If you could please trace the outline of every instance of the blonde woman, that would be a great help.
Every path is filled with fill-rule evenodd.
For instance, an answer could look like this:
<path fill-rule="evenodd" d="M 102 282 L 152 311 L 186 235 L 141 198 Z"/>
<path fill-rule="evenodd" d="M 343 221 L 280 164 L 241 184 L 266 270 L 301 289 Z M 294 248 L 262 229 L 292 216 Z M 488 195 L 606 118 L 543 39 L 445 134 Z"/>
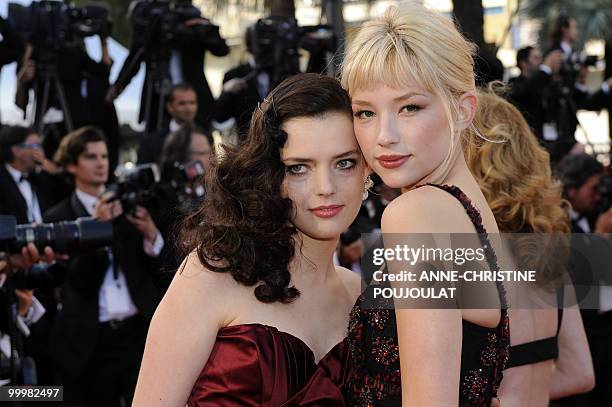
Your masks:
<path fill-rule="evenodd" d="M 367 163 L 390 187 L 401 188 L 403 193 L 388 206 L 382 217 L 382 230 L 384 234 L 446 233 L 479 234 L 489 267 L 497 268 L 496 256 L 487 233 L 499 233 L 495 219 L 463 156 L 460 140 L 463 133 L 471 127 L 477 104 L 473 65 L 474 46 L 464 39 L 449 19 L 413 1 L 388 8 L 382 17 L 366 22 L 349 47 L 343 64 L 342 83 L 351 96 L 356 136 Z M 489 406 L 496 397 L 508 356 L 509 336 L 504 290 L 500 283 L 490 283 L 482 291 L 494 299 L 495 307 L 478 309 L 369 309 L 363 305 L 366 295 L 362 295 L 352 311 L 349 329 L 349 341 L 354 371 L 347 389 L 348 405 L 381 406 Z"/>
<path fill-rule="evenodd" d="M 478 182 L 496 218 L 500 231 L 507 233 L 549 234 L 570 232 L 570 226 L 560 185 L 552 179 L 549 155 L 540 145 L 520 112 L 511 104 L 491 91 L 483 91 L 478 93 L 479 107 L 474 123 L 481 134 L 491 141 L 486 141 L 474 131 L 468 131 L 463 139 L 464 153 L 468 166 Z M 504 380 L 499 391 L 504 407 L 519 406 L 548 406 L 549 400 L 589 391 L 594 385 L 594 375 L 588 344 L 579 310 L 576 306 L 564 309 L 548 308 L 510 309 L 511 345 L 509 368 L 504 373 Z M 574 296 L 573 290 L 559 285 L 563 264 L 557 264 L 554 258 L 539 268 L 538 291 L 554 301 L 556 295 Z M 521 260 L 527 255 L 541 256 L 542 251 L 527 249 L 542 240 L 530 240 L 531 235 L 517 235 L 516 239 L 525 240 L 521 245 Z M 567 298 L 573 304 L 575 299 Z"/>

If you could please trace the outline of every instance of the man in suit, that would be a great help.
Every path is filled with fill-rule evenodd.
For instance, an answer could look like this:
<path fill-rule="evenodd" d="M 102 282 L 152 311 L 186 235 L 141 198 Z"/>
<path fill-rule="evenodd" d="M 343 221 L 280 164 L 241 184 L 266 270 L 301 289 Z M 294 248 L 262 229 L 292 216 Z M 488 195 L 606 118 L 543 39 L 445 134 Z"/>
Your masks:
<path fill-rule="evenodd" d="M 252 63 L 246 63 L 233 68 L 224 74 L 223 84 L 224 82 L 222 93 L 217 101 L 217 111 L 215 119 L 218 122 L 224 124 L 233 119 L 240 139 L 244 138 L 248 129 L 253 111 L 266 96 L 270 89 L 270 75 L 264 71 L 257 73 Z"/>
<path fill-rule="evenodd" d="M 274 66 L 270 66 L 271 59 L 269 55 L 262 55 L 256 51 L 257 46 L 253 44 L 256 25 L 252 25 L 247 29 L 244 40 L 249 54 L 248 62 L 232 68 L 224 74 L 222 92 L 217 101 L 217 106 L 215 116 L 215 121 L 221 123 L 223 128 L 231 119 L 236 126 L 238 135 L 240 140 L 246 136 L 253 111 L 263 100 L 271 89 Z"/>
<path fill-rule="evenodd" d="M 590 393 L 556 401 L 554 405 L 567 407 L 608 405 L 612 397 L 612 390 L 609 385 L 612 379 L 612 355 L 609 350 L 612 333 L 612 290 L 609 266 L 610 246 L 609 235 L 612 231 L 612 208 L 607 208 L 603 211 L 597 211 L 603 200 L 598 187 L 604 172 L 603 166 L 594 158 L 586 154 L 566 156 L 557 166 L 557 176 L 562 183 L 564 196 L 570 203 L 569 213 L 572 227 L 572 243 L 574 248 L 586 248 L 584 255 L 591 264 L 587 264 L 578 256 L 573 256 L 571 274 L 578 298 L 584 298 L 587 293 L 586 288 L 591 288 L 596 300 L 595 304 L 583 304 L 581 312 L 591 352 L 595 374 L 595 387 Z"/>
<path fill-rule="evenodd" d="M 0 214 L 11 215 L 15 216 L 19 224 L 37 222 L 42 222 L 44 211 L 63 198 L 62 194 L 65 189 L 60 179 L 55 175 L 58 171 L 57 167 L 43 155 L 41 138 L 33 129 L 20 126 L 5 126 L 0 133 L 0 192 Z"/>
<path fill-rule="evenodd" d="M 0 69 L 5 65 L 18 60 L 23 53 L 25 45 L 22 39 L 13 27 L 5 19 L 0 16 L 0 34 L 2 38 L 0 42 Z M 0 121 L 0 127 L 2 126 Z"/>
<path fill-rule="evenodd" d="M 140 144 L 138 152 L 138 163 L 158 163 L 160 159 L 164 144 L 168 134 L 172 133 L 178 130 L 185 124 L 193 124 L 196 119 L 198 108 L 198 101 L 196 91 L 190 84 L 183 83 L 173 86 L 165 106 L 168 113 L 172 119 L 161 129 L 153 133 L 145 135 Z"/>
<path fill-rule="evenodd" d="M 212 120 L 215 102 L 204 74 L 204 62 L 206 50 L 217 56 L 225 56 L 230 52 L 225 40 L 219 35 L 219 28 L 203 17 L 191 18 L 174 26 L 171 41 L 161 27 L 166 27 L 162 20 L 170 17 L 175 13 L 163 7 L 170 7 L 162 2 L 135 0 L 130 7 L 132 11 L 131 18 L 133 25 L 132 46 L 115 83 L 108 92 L 107 99 L 112 100 L 122 92 L 139 70 L 141 62 L 145 62 L 146 66 L 145 84 L 142 91 L 139 117 L 140 121 L 147 120 L 146 131 L 148 133 L 160 130 L 156 124 L 163 124 L 163 118 L 158 117 L 158 109 L 165 101 L 159 98 L 166 98 L 169 85 L 181 83 L 190 83 L 196 91 L 199 106 L 196 122 L 208 130 Z M 187 1 L 179 7 L 186 14 L 199 15 L 199 11 Z M 147 101 L 149 101 L 150 113 L 146 118 Z M 146 86 L 150 83 L 151 87 Z"/>
<path fill-rule="evenodd" d="M 104 99 L 109 87 L 109 77 L 113 63 L 108 50 L 107 39 L 100 36 L 101 61 L 95 61 L 90 57 L 82 40 L 64 45 L 53 51 L 52 60 L 56 62 L 57 76 L 62 87 L 68 112 L 63 111 L 55 88 L 51 86 L 48 102 L 45 111 L 43 111 L 43 91 L 45 84 L 45 70 L 49 68 L 44 65 L 40 59 L 50 51 L 37 49 L 35 45 L 28 44 L 29 58 L 25 58 L 19 69 L 17 90 L 15 103 L 23 110 L 25 116 L 29 100 L 29 90 L 33 89 L 36 97 L 35 104 L 36 119 L 43 123 L 35 123 L 43 129 L 44 137 L 44 150 L 48 156 L 52 156 L 64 135 L 70 130 L 68 124 L 74 129 L 86 125 L 92 125 L 102 128 L 109 136 L 109 146 L 111 150 L 111 163 L 115 166 L 118 160 L 119 125 L 114 103 L 107 103 Z"/>
<path fill-rule="evenodd" d="M 119 405 L 121 399 L 128 406 L 132 401 L 149 322 L 157 304 L 155 284 L 157 277 L 150 266 L 152 259 L 161 253 L 164 242 L 146 209 L 138 207 L 133 215 L 123 214 L 121 203 L 114 199 L 114 192 L 104 192 L 108 176 L 108 151 L 104 135 L 94 127 L 84 127 L 66 136 L 58 149 L 57 158 L 65 170 L 74 177 L 75 191 L 71 196 L 46 212 L 45 221 L 73 220 L 83 216 L 92 216 L 100 220 L 113 222 L 114 238 L 112 247 L 72 256 L 66 266 L 63 287 L 63 303 L 51 336 L 51 348 L 64 388 L 65 401 L 95 406 Z"/>
<path fill-rule="evenodd" d="M 562 65 L 562 52 L 555 49 L 548 52 L 545 56 L 542 64 L 536 69 L 528 61 L 521 63 L 524 68 L 521 75 L 512 82 L 510 98 L 523 114 L 541 143 L 550 152 L 552 163 L 557 163 L 572 149 L 575 144 L 574 134 L 578 123 L 576 116 L 578 101 L 573 93 L 566 88 L 561 80 L 560 73 Z M 532 48 L 530 54 L 538 51 Z"/>

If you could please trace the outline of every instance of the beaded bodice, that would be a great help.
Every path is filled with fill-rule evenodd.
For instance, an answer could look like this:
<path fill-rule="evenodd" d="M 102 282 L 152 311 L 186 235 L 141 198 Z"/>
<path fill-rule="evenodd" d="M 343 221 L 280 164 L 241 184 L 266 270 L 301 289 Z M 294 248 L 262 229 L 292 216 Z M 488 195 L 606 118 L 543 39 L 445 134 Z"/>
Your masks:
<path fill-rule="evenodd" d="M 350 362 L 353 366 L 353 373 L 346 387 L 347 404 L 353 406 L 401 406 L 401 378 L 395 314 L 392 299 L 383 300 L 374 307 L 362 306 L 369 291 L 365 290 L 357 301 L 350 315 L 349 330 L 349 354 Z M 493 328 L 484 327 L 463 320 L 463 329 L 459 394 L 461 406 L 489 406 L 492 398 L 496 396 L 508 360 L 509 342 L 509 324 L 505 291 L 502 283 L 497 283 L 501 306 L 501 318 L 499 324 Z M 496 255 L 490 243 L 479 212 L 472 204 L 468 197 L 456 186 L 429 184 L 449 193 L 461 202 L 479 235 L 481 245 L 485 250 L 486 259 L 492 270 L 498 269 Z"/>

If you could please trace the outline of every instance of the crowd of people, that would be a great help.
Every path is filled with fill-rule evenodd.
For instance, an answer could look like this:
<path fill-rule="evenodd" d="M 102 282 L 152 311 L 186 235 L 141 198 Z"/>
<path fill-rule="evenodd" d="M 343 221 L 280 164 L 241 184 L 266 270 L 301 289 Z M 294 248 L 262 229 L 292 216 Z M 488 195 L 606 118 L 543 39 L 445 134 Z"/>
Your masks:
<path fill-rule="evenodd" d="M 103 37 L 101 61 L 93 61 L 81 42 L 59 50 L 58 74 L 64 90 L 52 91 L 46 106 L 40 99 L 39 50 L 0 17 L 0 65 L 18 62 L 16 104 L 25 110 L 33 93 L 38 121 L 34 127 L 3 125 L 0 129 L 0 215 L 12 215 L 18 224 L 56 223 L 86 217 L 113 224 L 112 245 L 63 253 L 29 244 L 18 255 L 0 257 L 0 379 L 4 385 L 62 385 L 65 404 L 91 406 L 150 405 L 391 406 L 601 406 L 611 404 L 612 293 L 605 276 L 583 283 L 581 271 L 561 254 L 542 265 L 535 290 L 555 306 L 519 308 L 500 281 L 479 287 L 478 295 L 486 298 L 488 307 L 430 306 L 386 300 L 372 305 L 371 276 L 362 261 L 376 237 L 446 233 L 474 235 L 474 247 L 486 248 L 483 263 L 492 270 L 536 260 L 505 246 L 499 234 L 580 235 L 583 241 L 605 247 L 612 225 L 612 184 L 608 170 L 575 140 L 578 109 L 599 110 L 612 107 L 611 78 L 606 78 L 594 93 L 586 88 L 587 63 L 573 47 L 579 34 L 575 19 L 562 12 L 555 24 L 547 51 L 529 45 L 516 53 L 520 75 L 506 83 L 481 81 L 475 48 L 448 18 L 415 2 L 405 2 L 364 23 L 347 47 L 338 79 L 317 73 L 286 72 L 282 81 L 260 54 L 252 26 L 245 33 L 249 61 L 226 72 L 221 95 L 215 100 L 203 73 L 205 52 L 224 57 L 230 51 L 216 26 L 202 16 L 186 19 L 171 46 L 155 47 L 146 24 L 135 24 L 130 53 L 115 84 L 108 83 L 112 62 Z M 146 125 L 137 150 L 137 162 L 115 173 L 123 146 L 113 101 L 127 85 L 143 61 L 147 69 L 140 116 Z M 16 287 L 14 275 L 44 263 L 47 280 Z M 585 285 L 597 289 L 596 306 L 580 310 L 576 301 Z M 239 137 L 216 144 L 211 131 L 230 125 Z M 135 5 L 143 16 L 155 2 L 141 1 Z M 384 288 L 402 287 L 385 281 Z"/>

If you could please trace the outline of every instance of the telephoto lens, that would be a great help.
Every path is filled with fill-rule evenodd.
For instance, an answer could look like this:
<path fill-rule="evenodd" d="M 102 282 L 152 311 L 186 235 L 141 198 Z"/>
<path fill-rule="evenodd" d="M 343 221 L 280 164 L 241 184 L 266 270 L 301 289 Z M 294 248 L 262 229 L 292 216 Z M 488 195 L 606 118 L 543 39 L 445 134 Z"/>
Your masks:
<path fill-rule="evenodd" d="M 74 221 L 64 221 L 46 224 L 28 224 L 16 225 L 15 218 L 10 216 L 0 216 L 0 244 L 6 245 L 10 253 L 19 253 L 24 246 L 31 242 L 41 251 L 47 246 L 51 247 L 55 252 L 66 254 L 83 250 L 91 250 L 110 245 L 112 241 L 113 231 L 111 222 L 103 222 L 89 218 L 80 218 Z M 0 245 L 0 250 L 4 249 Z"/>

